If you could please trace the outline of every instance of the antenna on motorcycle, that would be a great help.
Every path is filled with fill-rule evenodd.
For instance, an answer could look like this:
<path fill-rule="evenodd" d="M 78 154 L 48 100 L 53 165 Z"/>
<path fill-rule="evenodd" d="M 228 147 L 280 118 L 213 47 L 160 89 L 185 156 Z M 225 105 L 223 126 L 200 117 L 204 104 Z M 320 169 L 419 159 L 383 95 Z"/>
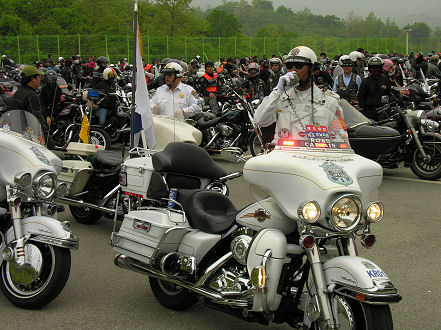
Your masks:
<path fill-rule="evenodd" d="M 315 123 L 314 114 L 314 92 L 313 94 L 314 89 L 315 79 L 313 74 L 312 73 L 312 66 L 309 68 L 310 72 L 310 79 L 312 80 L 311 83 L 311 117 L 313 125 Z"/>

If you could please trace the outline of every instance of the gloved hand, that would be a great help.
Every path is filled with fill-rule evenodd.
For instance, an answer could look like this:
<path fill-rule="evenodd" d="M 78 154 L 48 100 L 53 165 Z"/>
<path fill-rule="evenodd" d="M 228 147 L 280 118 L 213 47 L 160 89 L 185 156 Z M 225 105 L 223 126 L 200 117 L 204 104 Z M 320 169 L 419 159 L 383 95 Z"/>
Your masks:
<path fill-rule="evenodd" d="M 297 72 L 292 71 L 287 73 L 279 78 L 278 84 L 276 88 L 280 95 L 281 94 L 282 94 L 289 89 L 298 85 L 300 79 L 296 73 Z"/>

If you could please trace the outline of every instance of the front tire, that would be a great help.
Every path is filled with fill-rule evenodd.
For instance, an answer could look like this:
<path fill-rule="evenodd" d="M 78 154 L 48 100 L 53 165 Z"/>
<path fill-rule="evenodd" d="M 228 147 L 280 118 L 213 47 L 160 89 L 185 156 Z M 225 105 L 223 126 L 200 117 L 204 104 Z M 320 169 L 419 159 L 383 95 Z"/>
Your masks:
<path fill-rule="evenodd" d="M 82 224 L 91 225 L 95 223 L 100 219 L 102 215 L 100 211 L 87 207 L 80 207 L 69 205 L 69 208 L 72 215 L 78 222 Z"/>
<path fill-rule="evenodd" d="M 426 154 L 430 157 L 430 161 L 425 161 L 423 157 L 417 147 L 412 154 L 412 158 L 410 166 L 413 173 L 422 179 L 427 180 L 436 180 L 441 178 L 441 146 L 437 144 L 433 143 L 434 144 L 423 144 L 423 148 Z"/>
<path fill-rule="evenodd" d="M 393 330 L 393 321 L 389 305 L 374 305 L 368 304 L 352 299 L 346 298 L 341 296 L 337 296 L 338 317 L 341 330 L 349 329 L 352 330 Z M 312 324 L 312 329 L 320 329 L 322 328 L 318 321 L 317 321 Z"/>
<path fill-rule="evenodd" d="M 58 296 L 64 287 L 70 274 L 71 260 L 70 250 L 45 244 L 34 242 L 29 242 L 26 246 L 28 258 L 32 258 L 30 262 L 21 267 L 14 261 L 4 261 L 1 267 L 1 274 L 0 287 L 3 293 L 8 300 L 19 307 L 27 309 L 38 309 L 46 305 Z"/>
<path fill-rule="evenodd" d="M 162 281 L 152 277 L 149 277 L 150 286 L 155 297 L 160 304 L 170 309 L 180 311 L 188 308 L 196 303 L 197 299 L 196 295 L 181 287 L 177 285 L 170 282 Z"/>

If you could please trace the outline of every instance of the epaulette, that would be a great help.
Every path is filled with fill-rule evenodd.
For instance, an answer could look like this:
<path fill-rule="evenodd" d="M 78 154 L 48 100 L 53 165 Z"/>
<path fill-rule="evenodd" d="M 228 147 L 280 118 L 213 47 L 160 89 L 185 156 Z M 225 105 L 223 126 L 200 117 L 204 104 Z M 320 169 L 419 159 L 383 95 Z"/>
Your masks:
<path fill-rule="evenodd" d="M 326 90 L 325 93 L 326 96 L 335 97 L 333 98 L 340 99 L 340 95 L 339 95 L 336 93 L 330 90 Z"/>

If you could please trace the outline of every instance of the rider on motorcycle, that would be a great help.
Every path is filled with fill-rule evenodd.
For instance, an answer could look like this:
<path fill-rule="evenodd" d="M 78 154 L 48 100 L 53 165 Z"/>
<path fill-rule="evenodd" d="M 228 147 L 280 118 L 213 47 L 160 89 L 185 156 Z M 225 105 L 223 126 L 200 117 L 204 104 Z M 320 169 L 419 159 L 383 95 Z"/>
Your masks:
<path fill-rule="evenodd" d="M 279 79 L 282 74 L 281 67 L 282 69 L 282 62 L 279 58 L 275 57 L 270 59 L 269 64 L 270 62 L 271 75 L 268 80 L 268 87 L 271 92 L 277 85 L 279 80 Z"/>
<path fill-rule="evenodd" d="M 368 64 L 369 76 L 361 83 L 358 95 L 360 110 L 365 116 L 376 121 L 384 119 L 384 114 L 377 112 L 377 109 L 382 106 L 381 97 L 387 95 L 388 97 L 391 93 L 391 87 L 389 79 L 381 72 L 383 65 L 383 60 L 378 57 L 373 57 L 369 59 Z"/>
<path fill-rule="evenodd" d="M 243 88 L 245 89 L 246 93 L 250 95 L 251 100 L 259 99 L 263 99 L 263 97 L 267 94 L 267 90 L 266 86 L 264 82 L 260 77 L 260 68 L 258 64 L 253 62 L 248 65 L 248 75 L 246 79 L 243 84 Z"/>
<path fill-rule="evenodd" d="M 150 102 L 153 113 L 182 119 L 191 117 L 196 113 L 202 110 L 196 91 L 192 87 L 181 82 L 184 72 L 181 66 L 177 63 L 172 62 L 166 65 L 162 72 L 164 74 L 165 84 L 158 88 L 155 95 Z"/>
<path fill-rule="evenodd" d="M 344 129 L 343 113 L 339 101 L 339 96 L 331 91 L 322 92 L 312 81 L 312 69 L 313 63 L 317 62 L 317 57 L 313 50 L 305 46 L 298 46 L 290 51 L 289 56 L 293 65 L 294 71 L 289 72 L 280 78 L 277 88 L 272 91 L 270 95 L 266 97 L 257 109 L 255 115 L 256 124 L 263 126 L 268 126 L 276 121 L 276 128 L 273 143 L 277 143 L 279 139 L 288 137 L 287 135 L 292 130 L 288 127 L 294 124 L 300 126 L 299 131 L 305 131 L 302 119 L 305 116 L 315 116 L 318 120 L 324 117 L 328 118 L 335 114 L 339 121 L 336 125 L 340 125 Z M 295 123 L 290 122 L 291 117 L 298 118 Z M 324 123 L 315 122 L 323 126 Z"/>
<path fill-rule="evenodd" d="M 344 73 L 336 77 L 334 82 L 333 91 L 338 94 L 339 94 L 341 98 L 345 99 L 353 105 L 357 102 L 357 94 L 360 87 L 362 81 L 359 75 L 353 73 L 352 71 L 354 63 L 349 57 L 348 55 L 342 55 L 339 60 L 339 64 L 343 67 Z"/>
<path fill-rule="evenodd" d="M 213 114 L 218 115 L 220 111 L 217 98 L 221 95 L 220 90 L 221 88 L 217 73 L 214 70 L 214 66 L 213 62 L 208 60 L 205 64 L 205 74 L 201 77 L 199 81 L 201 86 L 200 92 L 204 97 L 206 104 L 210 104 L 211 111 Z"/>

